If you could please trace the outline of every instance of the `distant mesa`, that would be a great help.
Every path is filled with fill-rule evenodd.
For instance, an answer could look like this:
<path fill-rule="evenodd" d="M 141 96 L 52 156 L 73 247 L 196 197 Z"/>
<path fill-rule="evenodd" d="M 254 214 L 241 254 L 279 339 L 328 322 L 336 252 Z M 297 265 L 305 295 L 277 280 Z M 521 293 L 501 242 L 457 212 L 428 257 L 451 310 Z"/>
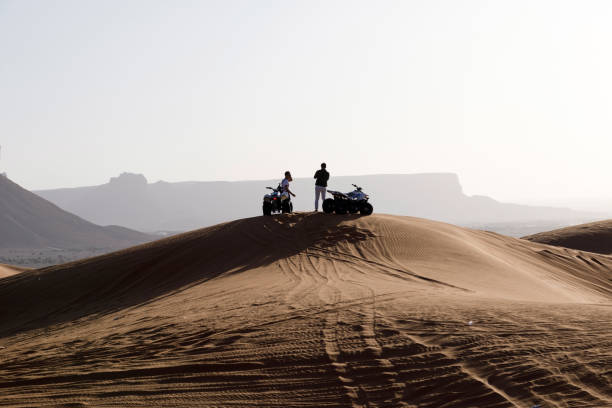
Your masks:
<path fill-rule="evenodd" d="M 540 233 L 524 237 L 524 239 L 534 242 L 591 252 L 603 254 L 612 254 L 612 220 L 606 220 L 573 226 Z"/>
<path fill-rule="evenodd" d="M 143 174 L 124 173 L 104 185 L 76 188 L 36 191 L 39 195 L 66 210 L 99 225 L 119 225 L 142 231 L 185 231 L 245 217 L 261 215 L 261 198 L 266 191 L 264 187 L 277 185 L 280 179 L 251 181 L 219 182 L 159 182 L 148 184 Z M 469 196 L 464 193 L 457 174 L 448 173 L 392 174 L 335 177 L 333 173 L 328 188 L 350 192 L 352 183 L 360 185 L 370 196 L 376 213 L 406 215 L 503 232 L 490 223 L 510 223 L 535 221 L 546 224 L 542 229 L 523 230 L 513 235 L 521 236 L 536 231 L 593 220 L 598 217 L 564 208 L 540 207 L 502 203 L 485 196 Z M 294 200 L 294 208 L 298 211 L 311 211 L 313 207 L 313 180 L 309 178 L 297 178 L 291 186 L 298 197 Z"/>
<path fill-rule="evenodd" d="M 141 187 L 147 187 L 148 182 L 145 176 L 141 174 L 137 174 L 124 172 L 117 177 L 112 177 L 109 182 L 109 186 L 130 187 L 128 188 Z"/>

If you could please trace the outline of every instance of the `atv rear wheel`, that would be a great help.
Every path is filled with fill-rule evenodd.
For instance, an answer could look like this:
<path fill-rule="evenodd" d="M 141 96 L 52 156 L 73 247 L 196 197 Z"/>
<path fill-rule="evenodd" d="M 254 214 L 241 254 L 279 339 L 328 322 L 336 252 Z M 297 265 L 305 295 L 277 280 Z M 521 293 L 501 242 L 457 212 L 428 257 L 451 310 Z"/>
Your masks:
<path fill-rule="evenodd" d="M 324 200 L 322 206 L 323 211 L 327 214 L 333 213 L 334 209 L 334 199 L 330 198 L 328 198 Z"/>
<path fill-rule="evenodd" d="M 335 213 L 339 215 L 341 215 L 346 214 L 348 210 L 347 211 L 346 204 L 344 203 L 342 203 L 342 201 L 337 202 L 339 203 L 335 203 Z"/>
<path fill-rule="evenodd" d="M 373 207 L 369 202 L 368 204 L 367 202 L 363 204 L 360 209 L 360 213 L 363 215 L 371 215 L 373 212 Z"/>

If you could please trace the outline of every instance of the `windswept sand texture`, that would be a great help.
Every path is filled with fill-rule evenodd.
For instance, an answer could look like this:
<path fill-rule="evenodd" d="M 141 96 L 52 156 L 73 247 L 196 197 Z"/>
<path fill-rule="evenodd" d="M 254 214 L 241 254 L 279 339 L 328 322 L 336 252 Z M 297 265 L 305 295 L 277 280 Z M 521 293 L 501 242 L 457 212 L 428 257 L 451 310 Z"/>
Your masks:
<path fill-rule="evenodd" d="M 612 257 L 542 245 L 421 219 L 382 215 L 366 217 L 294 214 L 289 216 L 251 218 L 224 224 L 85 261 L 23 273 L 0 281 L 0 406 L 29 407 L 437 407 L 612 407 Z"/>
<path fill-rule="evenodd" d="M 587 251 L 604 254 L 612 254 L 612 220 L 600 221 L 563 228 L 527 236 L 522 238 L 535 242 Z"/>

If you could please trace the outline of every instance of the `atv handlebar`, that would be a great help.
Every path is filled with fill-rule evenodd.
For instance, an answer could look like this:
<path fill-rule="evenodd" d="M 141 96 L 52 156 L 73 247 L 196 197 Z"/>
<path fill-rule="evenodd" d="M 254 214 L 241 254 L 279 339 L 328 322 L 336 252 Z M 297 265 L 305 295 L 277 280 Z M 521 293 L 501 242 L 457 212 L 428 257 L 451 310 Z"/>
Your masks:
<path fill-rule="evenodd" d="M 359 191 L 360 191 L 363 189 L 355 184 L 352 184 L 352 186 L 353 186 Z"/>

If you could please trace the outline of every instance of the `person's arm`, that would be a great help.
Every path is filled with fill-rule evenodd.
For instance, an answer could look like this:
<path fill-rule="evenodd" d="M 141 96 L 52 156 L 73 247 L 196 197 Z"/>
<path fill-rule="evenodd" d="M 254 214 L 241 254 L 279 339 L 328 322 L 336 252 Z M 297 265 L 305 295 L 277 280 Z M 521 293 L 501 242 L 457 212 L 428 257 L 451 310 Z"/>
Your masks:
<path fill-rule="evenodd" d="M 317 179 L 319 172 L 319 170 L 317 170 L 314 175 L 314 179 Z"/>
<path fill-rule="evenodd" d="M 289 184 L 288 183 L 283 185 L 283 191 L 285 191 L 291 195 L 295 197 L 296 195 L 292 192 L 291 192 L 289 188 Z"/>

